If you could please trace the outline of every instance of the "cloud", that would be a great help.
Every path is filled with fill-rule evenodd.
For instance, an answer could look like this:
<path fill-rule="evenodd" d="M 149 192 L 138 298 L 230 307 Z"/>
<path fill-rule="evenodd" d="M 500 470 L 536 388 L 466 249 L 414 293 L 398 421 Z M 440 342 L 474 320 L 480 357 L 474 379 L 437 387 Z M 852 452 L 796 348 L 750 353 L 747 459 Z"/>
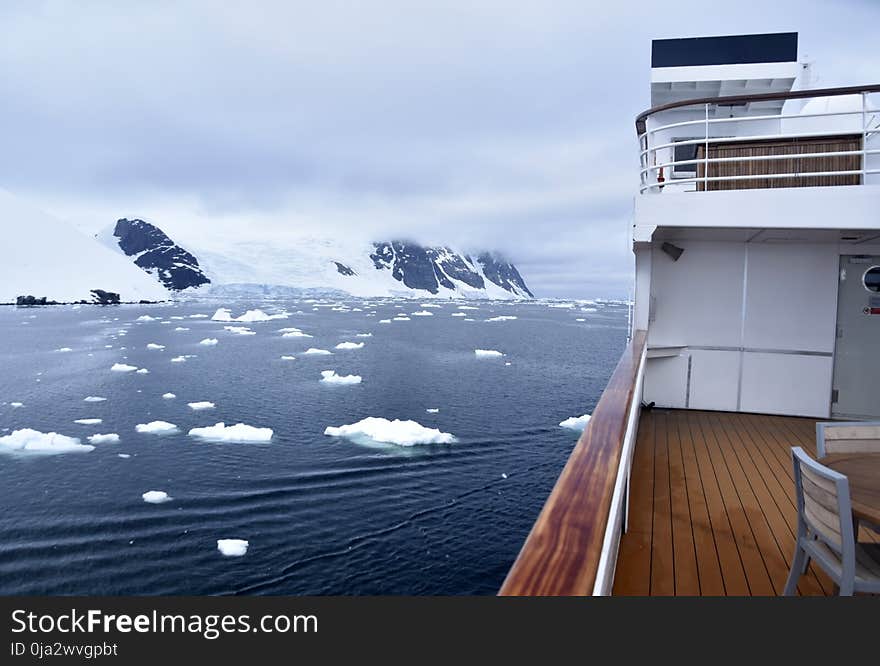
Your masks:
<path fill-rule="evenodd" d="M 397 0 L 378 3 L 216 2 L 105 3 L 19 1 L 0 6 L 0 122 L 6 129 L 0 184 L 86 229 L 96 230 L 127 214 L 150 217 L 179 239 L 286 233 L 356 233 L 376 237 L 405 234 L 422 241 L 501 249 L 517 262 L 537 294 L 571 296 L 624 295 L 629 288 L 631 258 L 626 238 L 638 178 L 633 117 L 647 106 L 651 38 L 799 29 L 802 48 L 816 63 L 817 85 L 870 83 L 873 31 L 880 9 L 870 2 L 742 2 L 717 18 L 696 0 L 641 5 L 635 20 L 631 5 L 558 0 L 411 3 Z"/>

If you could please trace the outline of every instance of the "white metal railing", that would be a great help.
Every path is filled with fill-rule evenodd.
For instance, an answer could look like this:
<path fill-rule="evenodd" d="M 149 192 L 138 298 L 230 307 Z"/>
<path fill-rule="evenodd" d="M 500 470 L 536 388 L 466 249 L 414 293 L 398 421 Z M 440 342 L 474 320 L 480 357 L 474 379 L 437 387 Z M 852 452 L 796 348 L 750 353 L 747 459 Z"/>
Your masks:
<path fill-rule="evenodd" d="M 859 184 L 880 183 L 880 107 L 868 97 L 879 92 L 878 86 L 868 86 L 863 89 L 855 88 L 808 91 L 767 95 L 724 97 L 671 104 L 643 113 L 637 121 L 640 165 L 640 194 L 710 189 L 710 183 L 725 181 L 754 181 L 746 187 L 770 186 L 766 181 L 846 176 Z M 781 109 L 779 113 L 760 113 L 753 115 L 733 115 L 730 110 L 738 104 L 747 108 L 749 101 L 840 99 L 841 95 L 860 96 L 860 104 L 845 109 L 795 113 Z M 808 151 L 803 153 L 774 153 L 720 157 L 711 155 L 710 147 L 714 145 L 746 144 L 759 141 L 798 142 Z M 809 140 L 860 136 L 858 149 L 821 151 L 809 146 Z M 754 172 L 732 175 L 720 175 L 709 170 L 711 165 L 728 165 L 732 163 L 763 163 L 768 173 Z M 702 155 L 675 160 L 675 149 L 689 146 L 702 147 Z M 804 160 L 825 160 L 829 158 L 858 158 L 845 161 L 841 168 L 827 168 L 828 164 L 808 165 Z M 681 113 L 691 114 L 688 119 L 659 124 L 673 109 L 679 117 Z M 781 160 L 790 160 L 793 166 L 783 170 L 766 168 Z M 721 110 L 732 114 L 728 117 L 715 117 Z M 677 138 L 676 134 L 683 131 L 689 136 Z M 858 162 L 856 169 L 848 161 Z"/>

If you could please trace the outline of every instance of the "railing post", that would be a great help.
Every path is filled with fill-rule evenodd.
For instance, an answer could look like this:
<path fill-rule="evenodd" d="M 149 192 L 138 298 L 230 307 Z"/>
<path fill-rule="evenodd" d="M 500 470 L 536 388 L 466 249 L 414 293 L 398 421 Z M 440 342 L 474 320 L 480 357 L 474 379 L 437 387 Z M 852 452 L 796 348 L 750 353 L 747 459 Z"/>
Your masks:
<path fill-rule="evenodd" d="M 704 191 L 708 191 L 709 146 L 709 104 L 705 103 L 705 133 L 704 140 L 705 138 L 704 151 Z"/>
<path fill-rule="evenodd" d="M 867 155 L 865 151 L 867 150 L 867 112 L 867 92 L 862 91 L 861 95 L 862 107 L 862 127 L 861 164 L 861 184 L 866 185 L 866 167 Z"/>

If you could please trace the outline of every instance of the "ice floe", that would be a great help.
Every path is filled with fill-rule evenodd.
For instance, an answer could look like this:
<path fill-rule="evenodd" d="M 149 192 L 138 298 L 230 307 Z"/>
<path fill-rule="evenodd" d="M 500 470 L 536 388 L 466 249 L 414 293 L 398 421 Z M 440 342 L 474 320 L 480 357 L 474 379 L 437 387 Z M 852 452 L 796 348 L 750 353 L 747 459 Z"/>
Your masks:
<path fill-rule="evenodd" d="M 428 413 L 434 414 L 439 413 L 439 408 L 427 408 L 426 411 Z"/>
<path fill-rule="evenodd" d="M 349 385 L 361 383 L 362 377 L 358 375 L 338 375 L 334 370 L 326 370 L 321 372 L 322 378 L 320 381 L 328 384 L 345 385 Z"/>
<path fill-rule="evenodd" d="M 245 555 L 249 546 L 249 541 L 240 539 L 217 539 L 217 547 L 221 554 L 228 557 L 240 557 Z"/>
<path fill-rule="evenodd" d="M 384 324 L 391 324 L 392 320 L 390 319 L 382 319 L 377 323 Z"/>
<path fill-rule="evenodd" d="M 580 322 L 584 322 L 587 320 L 584 318 L 576 318 L 576 320 L 574 321 Z"/>
<path fill-rule="evenodd" d="M 394 444 L 402 446 L 411 446 L 421 444 L 444 443 L 451 443 L 457 441 L 452 434 L 442 432 L 438 429 L 425 427 L 413 420 L 390 420 L 378 417 L 368 417 L 355 423 L 336 427 L 328 425 L 323 434 L 336 437 L 343 437 L 356 441 L 368 441 Z"/>
<path fill-rule="evenodd" d="M 9 403 L 12 408 L 19 408 L 24 406 L 24 403 L 20 402 L 11 402 Z"/>
<path fill-rule="evenodd" d="M 393 321 L 411 321 L 410 317 L 404 316 L 398 316 L 393 318 Z"/>
<path fill-rule="evenodd" d="M 110 369 L 115 372 L 132 372 L 138 370 L 137 366 L 121 363 L 115 363 Z"/>
<path fill-rule="evenodd" d="M 72 348 L 68 347 L 62 347 L 55 350 L 57 352 L 64 353 L 73 351 Z"/>
<path fill-rule="evenodd" d="M 361 342 L 356 343 L 356 342 L 345 341 L 340 343 L 335 346 L 335 349 L 344 350 L 351 350 L 360 349 L 364 347 L 365 343 Z"/>
<path fill-rule="evenodd" d="M 467 316 L 465 312 L 455 312 L 450 314 L 450 316 L 455 317 L 465 317 Z"/>
<path fill-rule="evenodd" d="M 171 501 L 172 499 L 165 491 L 151 490 L 142 494 L 143 501 L 147 503 L 158 504 Z"/>
<path fill-rule="evenodd" d="M 205 401 L 200 401 L 194 402 L 187 403 L 190 409 L 197 411 L 211 409 L 215 408 L 215 404 L 213 402 Z"/>
<path fill-rule="evenodd" d="M 89 452 L 94 450 L 94 446 L 81 444 L 78 438 L 70 437 L 53 432 L 45 433 L 28 428 L 13 431 L 10 435 L 0 436 L 0 452 L 21 453 L 30 453 L 48 455 L 60 454 L 74 452 Z"/>
<path fill-rule="evenodd" d="M 153 421 L 145 424 L 137 424 L 135 429 L 138 433 L 153 434 L 170 434 L 178 431 L 177 425 L 164 421 Z"/>
<path fill-rule="evenodd" d="M 145 368 L 141 368 L 137 370 L 134 372 L 137 374 L 149 374 L 150 371 L 147 369 Z"/>
<path fill-rule="evenodd" d="M 242 423 L 226 426 L 224 422 L 219 422 L 214 425 L 190 429 L 188 434 L 193 437 L 209 441 L 224 442 L 269 442 L 273 435 L 273 429 L 256 427 Z"/>
<path fill-rule="evenodd" d="M 374 335 L 371 333 L 359 333 L 355 335 L 355 337 L 366 338 L 371 337 Z"/>
<path fill-rule="evenodd" d="M 82 419 L 77 419 L 73 422 L 82 425 L 96 425 L 102 423 L 102 418 L 84 418 Z"/>
<path fill-rule="evenodd" d="M 197 344 L 204 346 L 214 346 L 218 344 L 218 339 L 214 338 L 206 338 L 202 340 Z"/>
<path fill-rule="evenodd" d="M 191 319 L 201 319 L 208 318 L 208 314 L 193 314 L 188 316 Z"/>
<path fill-rule="evenodd" d="M 484 320 L 489 322 L 493 322 L 510 321 L 515 320 L 519 317 L 508 315 L 501 315 L 493 317 Z"/>
<path fill-rule="evenodd" d="M 139 317 L 138 317 L 136 321 L 144 321 L 144 322 L 157 320 L 157 318 L 155 318 L 149 315 L 143 315 Z"/>
<path fill-rule="evenodd" d="M 173 330 L 178 332 L 185 331 L 189 331 L 190 329 L 191 328 L 178 326 Z"/>
<path fill-rule="evenodd" d="M 92 444 L 101 444 L 118 443 L 120 439 L 119 435 L 115 433 L 110 433 L 106 434 L 95 434 L 88 437 L 88 441 Z"/>
<path fill-rule="evenodd" d="M 96 396 L 88 396 L 83 400 L 86 402 L 102 402 L 108 400 L 104 397 Z"/>
<path fill-rule="evenodd" d="M 257 333 L 248 327 L 238 326 L 223 326 L 224 330 L 237 334 L 242 335 L 254 335 Z"/>
<path fill-rule="evenodd" d="M 478 307 L 463 305 L 461 305 L 457 307 L 460 310 L 478 310 L 479 308 Z"/>
<path fill-rule="evenodd" d="M 421 311 L 412 312 L 411 315 L 414 316 L 418 316 L 422 317 L 433 316 L 433 313 L 429 311 L 425 310 L 421 310 Z"/>
<path fill-rule="evenodd" d="M 270 315 L 259 309 L 248 310 L 243 314 L 238 317 L 233 317 L 229 308 L 219 308 L 214 314 L 211 319 L 215 321 L 234 321 L 247 323 L 268 321 L 280 319 L 286 319 L 289 315 L 285 313 Z"/>
<path fill-rule="evenodd" d="M 302 354 L 307 355 L 332 355 L 331 351 L 325 349 L 315 348 L 309 348 Z"/>
<path fill-rule="evenodd" d="M 283 333 L 282 337 L 287 338 L 294 338 L 292 337 L 301 338 L 312 338 L 313 336 L 309 334 L 303 332 L 299 330 L 293 330 L 295 331 L 290 331 Z"/>
<path fill-rule="evenodd" d="M 281 358 L 283 360 L 296 360 L 296 358 L 295 356 L 287 355 L 281 355 L 280 359 Z"/>
<path fill-rule="evenodd" d="M 565 428 L 578 431 L 583 431 L 590 419 L 591 415 L 587 414 L 581 416 L 571 417 L 566 419 L 559 423 L 559 426 Z"/>
<path fill-rule="evenodd" d="M 116 455 L 119 456 L 117 457 L 124 459 L 128 459 L 132 456 L 130 454 L 120 453 Z"/>
<path fill-rule="evenodd" d="M 475 348 L 474 352 L 477 357 L 501 357 L 505 355 L 501 352 L 496 350 L 476 349 Z"/>
<path fill-rule="evenodd" d="M 169 392 L 167 392 L 162 395 L 162 398 L 167 400 L 176 398 L 176 394 Z"/>
<path fill-rule="evenodd" d="M 165 349 L 165 345 L 163 345 L 155 343 L 148 343 L 145 347 L 149 350 L 163 350 Z"/>
<path fill-rule="evenodd" d="M 170 359 L 170 362 L 175 363 L 179 363 L 186 362 L 186 356 L 180 355 L 181 356 L 177 356 Z"/>

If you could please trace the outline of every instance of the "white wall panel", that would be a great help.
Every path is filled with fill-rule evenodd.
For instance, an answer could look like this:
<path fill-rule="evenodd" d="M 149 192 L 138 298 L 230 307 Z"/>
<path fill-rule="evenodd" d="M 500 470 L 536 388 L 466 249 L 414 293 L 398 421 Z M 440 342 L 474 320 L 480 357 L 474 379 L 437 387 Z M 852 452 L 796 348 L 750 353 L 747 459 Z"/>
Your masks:
<path fill-rule="evenodd" d="M 833 358 L 825 356 L 810 356 L 787 354 L 745 353 L 743 360 L 741 411 L 763 413 L 807 416 L 827 419 L 829 412 Z"/>

